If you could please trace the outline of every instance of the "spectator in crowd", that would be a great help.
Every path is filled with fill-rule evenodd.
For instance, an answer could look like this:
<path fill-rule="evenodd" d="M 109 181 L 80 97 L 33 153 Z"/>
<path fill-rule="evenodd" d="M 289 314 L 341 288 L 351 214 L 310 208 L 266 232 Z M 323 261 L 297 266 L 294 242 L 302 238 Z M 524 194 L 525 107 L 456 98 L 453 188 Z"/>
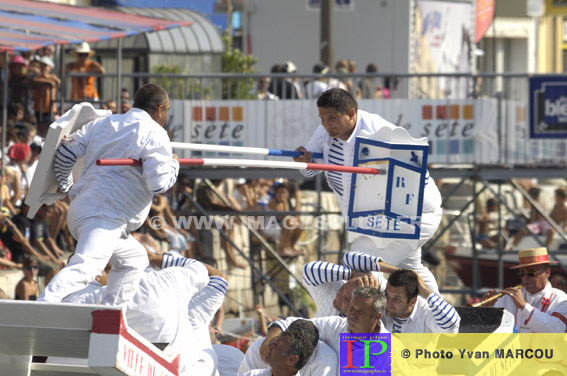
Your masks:
<path fill-rule="evenodd" d="M 36 248 L 36 245 L 44 240 L 39 238 L 43 236 L 38 234 L 37 219 L 31 220 L 26 216 L 30 207 L 24 204 L 20 209 L 19 213 L 11 218 L 11 220 L 4 215 L 3 217 L 5 221 L 0 237 L 6 246 L 11 250 L 14 262 L 23 262 L 25 255 L 33 255 L 40 264 L 39 274 L 49 279 L 60 267 L 64 265 L 64 261 L 56 258 L 51 252 L 47 251 L 47 247 L 41 242 L 42 248 Z"/>
<path fill-rule="evenodd" d="M 31 152 L 30 146 L 25 143 L 21 142 L 12 145 L 9 152 L 10 161 L 9 166 L 13 171 L 19 180 L 19 185 L 14 186 L 14 195 L 16 199 L 14 205 L 17 207 L 21 205 L 28 191 L 30 183 L 28 180 L 27 168 L 28 168 L 27 162 Z"/>
<path fill-rule="evenodd" d="M 357 99 L 369 99 L 378 98 L 377 95 L 380 89 L 382 91 L 382 86 L 376 83 L 376 77 L 365 77 L 358 83 L 357 88 Z M 375 75 L 378 71 L 378 66 L 374 63 L 369 63 L 366 68 L 366 73 Z"/>
<path fill-rule="evenodd" d="M 340 84 L 337 86 L 329 86 L 332 87 L 336 87 L 343 88 L 350 93 L 353 93 L 354 86 L 353 82 L 351 78 L 347 76 L 350 72 L 349 71 L 349 64 L 347 59 L 343 59 L 337 61 L 335 65 L 335 72 L 345 76 L 339 77 Z"/>
<path fill-rule="evenodd" d="M 23 104 L 18 102 L 14 102 L 8 105 L 8 127 L 11 128 L 22 124 L 25 116 L 25 108 Z"/>
<path fill-rule="evenodd" d="M 214 212 L 223 211 L 234 211 L 240 209 L 234 207 L 235 201 L 232 204 L 229 199 L 223 191 L 222 185 L 224 185 L 222 179 L 218 179 L 214 180 L 211 180 L 212 186 L 205 181 L 202 182 L 198 185 L 196 193 L 197 201 L 206 211 L 213 215 Z M 230 238 L 228 239 L 221 235 L 221 246 L 225 252 L 227 262 L 230 265 L 237 268 L 243 268 L 246 266 L 240 262 L 234 249 L 231 243 L 234 238 L 234 231 L 233 226 L 229 226 L 226 221 L 221 218 L 215 218 L 222 222 L 222 229 L 227 235 Z"/>
<path fill-rule="evenodd" d="M 564 233 L 567 229 L 567 191 L 563 188 L 557 188 L 555 191 L 555 204 L 550 214 L 550 218 L 560 227 Z M 549 247 L 553 240 L 556 231 L 552 228 L 547 232 L 546 242 L 546 246 Z"/>
<path fill-rule="evenodd" d="M 268 88 L 270 84 L 270 78 L 268 77 L 260 77 L 258 80 L 256 98 L 262 100 L 279 100 L 279 97 L 278 97 L 269 91 Z"/>
<path fill-rule="evenodd" d="M 22 55 L 14 55 L 9 64 L 8 88 L 10 96 L 10 103 L 22 103 L 27 113 L 27 107 L 29 104 L 29 87 L 30 81 L 28 77 L 28 64 Z"/>
<path fill-rule="evenodd" d="M 116 102 L 112 100 L 108 100 L 101 105 L 101 108 L 105 110 L 109 110 L 113 113 L 111 114 L 115 114 L 117 113 L 117 109 Z"/>
<path fill-rule="evenodd" d="M 37 278 L 39 269 L 39 266 L 36 260 L 32 257 L 27 256 L 23 262 L 23 269 L 24 277 L 20 280 L 16 286 L 15 291 L 15 300 L 36 300 L 39 294 Z"/>
<path fill-rule="evenodd" d="M 299 94 L 296 87 L 288 80 L 281 77 L 272 77 L 268 89 L 268 91 L 276 96 L 281 99 L 299 99 Z M 287 73 L 287 69 L 285 71 L 283 65 L 275 64 L 271 69 L 271 73 L 276 74 Z M 286 69 L 290 67 L 286 67 Z"/>
<path fill-rule="evenodd" d="M 264 230 L 264 235 L 268 238 L 274 241 L 279 241 L 278 252 L 281 256 L 290 257 L 295 257 L 301 253 L 297 246 L 297 242 L 302 232 L 298 216 L 280 214 L 276 216 L 266 216 L 267 221 Z M 297 207 L 291 207 L 289 199 L 289 189 L 286 183 L 281 183 L 276 186 L 275 196 L 270 201 L 267 206 L 270 209 L 277 212 L 287 212 L 293 210 L 297 210 Z M 299 205 L 299 198 L 295 202 Z M 300 191 L 296 191 L 298 195 Z"/>
<path fill-rule="evenodd" d="M 321 94 L 329 88 L 325 75 L 329 72 L 329 68 L 325 64 L 321 63 L 316 63 L 313 67 L 312 73 L 320 75 L 317 78 L 311 81 L 307 82 L 305 86 L 305 90 L 306 98 L 314 99 L 318 98 Z"/>
<path fill-rule="evenodd" d="M 519 264 L 511 269 L 519 269 L 518 275 L 522 282 L 522 287 L 510 287 L 503 290 L 503 295 L 496 302 L 492 302 L 492 306 L 503 308 L 510 312 L 515 318 L 515 332 L 524 333 L 565 333 L 567 329 L 567 293 L 552 287 L 549 279 L 551 272 L 550 264 L 556 264 L 557 262 L 549 260 L 548 250 L 544 247 L 520 250 L 518 254 L 519 258 Z M 483 296 L 483 300 L 488 298 L 495 294 L 497 290 L 490 290 Z"/>
<path fill-rule="evenodd" d="M 13 183 L 16 178 L 16 175 L 11 168 L 4 169 L 4 174 L 1 178 L 1 191 L 2 203 L 5 208 L 7 208 L 10 214 L 13 215 L 17 214 L 18 210 L 16 209 L 12 195 L 10 189 Z"/>
<path fill-rule="evenodd" d="M 40 69 L 39 74 L 35 75 L 33 79 L 33 95 L 35 115 L 38 123 L 44 118 L 52 121 L 53 117 L 57 110 L 56 106 L 57 88 L 60 86 L 61 82 L 59 78 L 51 72 L 54 67 L 53 61 L 47 56 L 39 57 L 39 65 Z"/>
<path fill-rule="evenodd" d="M 78 46 L 70 53 L 76 58 L 75 62 L 68 63 L 65 67 L 65 73 L 85 73 L 104 74 L 106 69 L 96 61 L 89 59 L 94 55 L 94 51 L 92 50 L 87 42 L 84 42 Z M 95 76 L 89 76 L 85 77 L 72 77 L 71 95 L 70 98 L 73 101 L 81 101 L 85 100 L 92 101 L 99 101 L 99 95 L 95 85 Z"/>
<path fill-rule="evenodd" d="M 289 78 L 289 77 L 285 80 L 289 82 L 295 87 L 297 94 L 297 98 L 299 99 L 303 98 L 303 86 L 300 82 L 299 78 L 297 77 L 293 77 Z M 290 73 L 295 73 L 297 72 L 297 68 L 295 64 L 294 63 L 290 61 L 286 61 L 282 66 L 282 72 L 285 73 L 292 74 Z"/>
<path fill-rule="evenodd" d="M 42 149 L 42 143 L 36 139 L 30 145 L 30 155 L 27 161 L 27 180 L 31 183 L 36 170 Z"/>
<path fill-rule="evenodd" d="M 553 228 L 536 206 L 527 201 L 530 212 L 526 226 L 521 228 L 515 235 L 513 241 L 513 246 L 516 247 L 525 236 L 531 232 L 535 235 L 543 235 L 548 236 Z M 527 190 L 529 195 L 539 206 L 540 202 L 541 188 L 534 186 Z M 550 237 L 545 240 L 551 242 L 553 238 L 553 232 Z"/>
<path fill-rule="evenodd" d="M 130 93 L 127 88 L 122 88 L 121 91 L 121 113 L 125 113 L 129 111 L 132 107 L 131 102 Z"/>
<path fill-rule="evenodd" d="M 486 205 L 485 212 L 477 217 L 478 229 L 478 234 L 477 239 L 480 244 L 485 248 L 490 249 L 495 249 L 498 247 L 499 235 L 495 230 L 494 225 L 497 224 L 497 219 L 493 218 L 494 213 L 498 213 L 499 207 L 498 200 L 491 198 L 486 201 Z"/>

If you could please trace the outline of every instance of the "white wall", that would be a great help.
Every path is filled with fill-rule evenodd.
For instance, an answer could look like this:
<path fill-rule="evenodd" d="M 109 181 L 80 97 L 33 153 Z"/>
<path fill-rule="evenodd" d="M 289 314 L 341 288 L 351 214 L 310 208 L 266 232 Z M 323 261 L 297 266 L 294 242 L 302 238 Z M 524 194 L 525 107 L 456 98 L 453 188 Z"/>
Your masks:
<path fill-rule="evenodd" d="M 372 62 L 377 63 L 381 72 L 408 72 L 409 5 L 411 0 L 354 0 L 354 11 L 334 11 L 334 61 L 351 58 L 357 62 L 357 72 L 364 72 L 366 65 Z M 320 29 L 320 11 L 307 11 L 306 6 L 307 0 L 249 0 L 254 6 L 254 12 L 249 15 L 249 33 L 251 37 L 251 54 L 260 59 L 256 67 L 263 72 L 269 72 L 272 65 L 290 60 L 297 65 L 299 73 L 311 73 L 313 64 L 319 61 Z"/>

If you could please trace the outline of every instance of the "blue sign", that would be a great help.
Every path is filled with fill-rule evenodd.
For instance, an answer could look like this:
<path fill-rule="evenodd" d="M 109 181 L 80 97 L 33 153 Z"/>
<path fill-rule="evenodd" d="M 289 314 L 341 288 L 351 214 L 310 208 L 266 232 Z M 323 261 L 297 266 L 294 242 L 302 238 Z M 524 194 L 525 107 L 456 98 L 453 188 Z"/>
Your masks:
<path fill-rule="evenodd" d="M 529 104 L 529 116 L 530 138 L 567 138 L 567 77 L 563 76 L 535 76 L 530 78 L 529 85 L 529 93 L 530 97 Z"/>

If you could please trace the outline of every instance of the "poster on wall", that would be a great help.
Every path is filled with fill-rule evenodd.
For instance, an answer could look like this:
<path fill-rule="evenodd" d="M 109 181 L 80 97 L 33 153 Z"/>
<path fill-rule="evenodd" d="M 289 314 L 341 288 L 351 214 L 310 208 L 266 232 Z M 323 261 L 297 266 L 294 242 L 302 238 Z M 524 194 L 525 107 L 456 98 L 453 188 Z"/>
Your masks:
<path fill-rule="evenodd" d="M 442 1 L 417 0 L 415 11 L 415 21 L 413 35 L 413 43 L 414 47 L 411 66 L 414 73 L 471 73 L 470 53 L 471 49 L 471 33 L 472 7 L 470 3 Z M 438 78 L 437 85 L 430 85 L 430 93 L 413 93 L 414 97 L 467 98 L 467 85 L 462 83 L 457 79 Z"/>
<path fill-rule="evenodd" d="M 530 97 L 529 104 L 530 108 L 529 115 L 529 119 L 530 138 L 567 138 L 567 77 L 561 76 L 540 75 L 530 77 L 529 86 L 529 93 Z"/>

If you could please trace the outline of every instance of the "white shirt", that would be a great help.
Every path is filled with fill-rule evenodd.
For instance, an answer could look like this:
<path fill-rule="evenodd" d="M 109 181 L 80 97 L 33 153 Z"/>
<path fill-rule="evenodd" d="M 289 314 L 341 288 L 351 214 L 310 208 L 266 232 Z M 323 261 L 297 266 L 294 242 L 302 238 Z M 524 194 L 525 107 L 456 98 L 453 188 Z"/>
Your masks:
<path fill-rule="evenodd" d="M 268 368 L 264 369 L 259 369 L 251 370 L 243 374 L 243 376 L 272 376 L 272 372 L 271 368 Z M 298 372 L 297 375 L 300 375 Z"/>
<path fill-rule="evenodd" d="M 69 193 L 71 200 L 79 196 L 88 197 L 92 207 L 86 209 L 86 215 L 93 216 L 101 215 L 118 219 L 128 224 L 128 232 L 139 228 L 149 213 L 152 198 L 155 193 L 163 193 L 173 186 L 178 176 L 179 163 L 172 158 L 172 150 L 167 132 L 142 109 L 133 108 L 125 114 L 117 114 L 90 122 L 61 143 L 57 150 L 54 163 L 54 168 L 61 190 Z M 105 158 L 130 158 L 142 161 L 143 166 L 96 166 L 96 160 Z M 73 185 L 72 169 L 77 160 L 84 156 L 84 167 L 80 179 Z"/>
<path fill-rule="evenodd" d="M 222 344 L 214 344 L 212 349 L 216 352 L 218 360 L 218 368 L 217 368 L 219 376 L 233 376 L 237 375 L 238 370 L 241 364 L 245 357 L 244 353 L 238 349 L 236 347 Z"/>
<path fill-rule="evenodd" d="M 186 369 L 198 360 L 196 358 L 199 348 L 193 339 L 194 331 L 189 321 L 188 314 L 188 306 L 191 299 L 197 292 L 203 289 L 209 280 L 207 270 L 200 262 L 192 262 L 182 267 L 170 268 L 158 271 L 147 269 L 143 275 L 137 292 L 126 308 L 127 325 L 153 343 L 170 343 L 165 352 L 179 352 L 181 356 L 181 369 Z M 103 287 L 97 289 L 95 284 L 90 284 L 87 288 L 65 298 L 62 302 L 80 302 L 88 304 L 100 304 Z"/>
<path fill-rule="evenodd" d="M 405 319 L 392 318 L 385 314 L 383 317 L 384 324 L 388 331 L 395 333 L 458 333 L 460 322 L 460 317 L 455 309 L 438 295 L 432 293 L 428 296 L 427 300 L 419 296 L 409 317 Z"/>
<path fill-rule="evenodd" d="M 312 321 L 319 331 L 319 340 L 324 342 L 332 348 L 335 352 L 335 354 L 340 354 L 340 334 L 343 333 L 352 333 L 351 332 L 348 326 L 347 317 L 342 317 L 334 316 L 332 317 L 322 317 L 310 319 L 308 321 Z M 286 330 L 292 322 L 301 318 L 295 317 L 289 317 L 285 319 L 273 322 L 270 326 L 275 325 L 279 327 L 282 331 Z M 382 321 L 380 321 L 380 329 L 379 333 L 389 333 Z"/>
<path fill-rule="evenodd" d="M 567 294 L 560 290 L 553 288 L 548 281 L 544 289 L 534 295 L 529 293 L 523 288 L 521 289 L 522 295 L 526 303 L 525 307 L 522 309 L 517 308 L 511 297 L 504 295 L 495 303 L 494 307 L 503 307 L 515 316 L 515 328 L 520 333 L 563 333 L 567 332 Z"/>
<path fill-rule="evenodd" d="M 351 268 L 348 266 L 331 263 L 323 261 L 310 262 L 304 265 L 302 279 L 306 287 L 317 307 L 317 311 L 315 317 L 320 317 L 337 316 L 341 314 L 333 305 L 338 289 L 351 277 Z M 380 285 L 380 291 L 384 292 L 387 281 L 380 272 L 372 271 L 372 275 L 377 279 Z"/>
<path fill-rule="evenodd" d="M 369 133 L 375 133 L 384 127 L 392 129 L 398 128 L 397 126 L 387 121 L 378 115 L 369 113 L 358 109 L 357 114 L 357 122 L 354 130 L 350 137 L 343 144 L 344 166 L 353 166 L 355 142 L 357 137 L 361 131 L 365 131 Z M 329 153 L 334 138 L 330 136 L 321 124 L 316 130 L 312 137 L 305 147 L 308 152 L 323 152 L 324 163 L 329 163 Z M 429 173 L 426 178 L 422 212 L 431 212 L 440 207 L 442 199 L 439 191 L 434 183 L 429 184 Z M 348 206 L 350 195 L 352 173 L 342 173 L 342 185 L 344 192 L 342 196 L 337 195 L 341 210 L 344 217 L 348 216 Z M 313 176 L 322 171 L 308 170 L 300 170 L 301 173 L 306 176 Z M 326 175 L 328 179 L 327 171 Z"/>
<path fill-rule="evenodd" d="M 307 376 L 336 376 L 338 368 L 338 358 L 336 353 L 330 346 L 323 342 L 319 341 L 311 356 L 305 366 L 300 370 L 302 375 Z M 250 346 L 246 352 L 238 370 L 237 375 L 239 376 L 243 375 L 252 370 L 258 370 L 270 367 L 260 358 L 260 349 L 265 337 L 262 337 L 257 340 Z"/>

